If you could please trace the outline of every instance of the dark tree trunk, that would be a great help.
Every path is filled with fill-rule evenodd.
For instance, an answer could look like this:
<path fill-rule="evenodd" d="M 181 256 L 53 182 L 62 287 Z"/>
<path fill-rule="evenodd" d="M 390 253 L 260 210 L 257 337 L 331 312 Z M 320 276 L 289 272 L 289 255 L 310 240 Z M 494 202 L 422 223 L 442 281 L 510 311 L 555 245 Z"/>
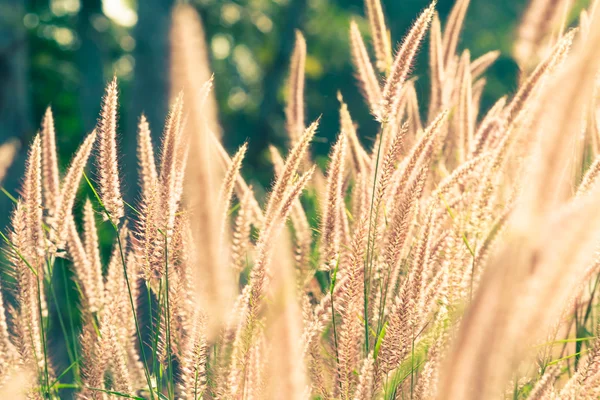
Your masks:
<path fill-rule="evenodd" d="M 23 0 L 5 0 L 0 5 L 0 144 L 11 138 L 17 138 L 21 143 L 21 149 L 6 177 L 2 185 L 14 194 L 23 172 L 27 145 L 33 136 L 30 111 L 28 80 L 28 55 L 26 43 L 26 32 L 22 22 L 25 11 Z M 0 210 L 12 210 L 11 200 L 3 194 L 0 197 Z M 9 212 L 1 212 L 0 223 L 2 227 L 6 226 Z"/>
<path fill-rule="evenodd" d="M 128 191 L 127 196 L 129 200 L 134 200 L 138 194 L 137 185 L 133 184 L 138 179 L 136 153 L 137 134 L 137 123 L 141 113 L 145 114 L 149 122 L 155 144 L 158 144 L 157 140 L 161 135 L 168 108 L 169 98 L 169 35 L 171 12 L 175 0 L 146 0 L 138 3 L 138 21 L 134 31 L 136 46 L 134 52 L 135 63 L 134 80 L 128 106 L 128 115 L 126 123 L 126 131 L 122 143 L 124 147 L 124 162 L 126 166 L 127 182 L 133 182 L 127 186 Z"/>
<path fill-rule="evenodd" d="M 77 52 L 77 65 L 80 76 L 79 85 L 79 101 L 81 116 L 85 133 L 89 132 L 95 127 L 99 111 L 105 83 L 103 67 L 104 63 L 101 38 L 102 33 L 97 31 L 92 24 L 93 19 L 97 16 L 102 15 L 102 0 L 87 0 L 82 2 L 82 6 L 78 15 L 77 28 L 78 35 L 81 41 L 80 47 Z"/>

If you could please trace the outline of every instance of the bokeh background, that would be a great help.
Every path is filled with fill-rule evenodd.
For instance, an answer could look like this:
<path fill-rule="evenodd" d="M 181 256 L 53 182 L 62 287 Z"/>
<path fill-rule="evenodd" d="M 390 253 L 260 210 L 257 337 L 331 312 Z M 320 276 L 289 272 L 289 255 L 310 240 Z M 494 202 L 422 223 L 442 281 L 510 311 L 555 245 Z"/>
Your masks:
<path fill-rule="evenodd" d="M 169 47 L 170 11 L 178 0 L 0 0 L 0 143 L 15 137 L 21 142 L 21 151 L 2 185 L 9 194 L 16 194 L 23 174 L 25 151 L 35 135 L 46 107 L 51 104 L 54 112 L 60 165 L 63 171 L 83 138 L 95 126 L 105 85 L 115 74 L 119 79 L 120 99 L 119 127 L 123 183 L 127 200 L 136 204 L 136 125 L 142 111 L 147 115 L 157 145 L 167 111 L 169 92 Z M 271 143 L 283 149 L 287 146 L 284 124 L 285 86 L 296 29 L 303 31 L 307 41 L 306 87 L 305 91 L 307 122 L 321 116 L 321 123 L 312 151 L 318 163 L 326 165 L 326 156 L 339 128 L 337 92 L 341 91 L 357 125 L 362 142 L 369 147 L 378 129 L 357 87 L 350 59 L 348 32 L 350 20 L 355 19 L 368 40 L 363 0 L 187 0 L 197 8 L 203 19 L 215 83 L 225 148 L 231 153 L 246 140 L 250 144 L 242 172 L 261 198 L 273 175 L 267 146 Z M 502 55 L 486 73 L 487 83 L 482 100 L 483 111 L 501 96 L 515 91 L 521 73 L 511 55 L 517 25 L 528 0 L 471 0 L 459 48 L 470 48 L 472 59 L 492 50 L 500 50 Z M 430 0 L 382 0 L 393 42 L 400 41 L 419 12 L 427 6 Z M 76 308 L 71 314 L 71 300 L 77 296 L 67 261 L 60 259 L 53 283 L 58 294 L 50 308 L 68 310 L 73 341 L 79 328 Z M 421 106 L 427 105 L 429 91 L 427 68 L 428 40 L 426 40 L 414 69 L 415 85 Z M 64 354 L 65 339 L 54 319 L 49 337 L 53 354 Z M 0 192 L 0 229 L 5 230 L 13 204 L 9 197 Z M 437 8 L 443 24 L 455 0 L 438 0 Z M 101 231 L 104 260 L 108 258 L 112 241 L 109 228 Z M 64 356 L 55 360 L 61 371 L 69 366 Z M 5 275 L 4 262 L 0 254 L 0 275 Z M 576 18 L 579 7 L 575 6 L 572 16 Z M 70 392 L 64 391 L 61 398 L 69 398 Z M 11 278 L 3 276 L 3 283 Z"/>
<path fill-rule="evenodd" d="M 19 138 L 25 149 L 35 135 L 45 108 L 51 104 L 54 111 L 61 165 L 63 170 L 82 139 L 95 125 L 105 83 L 116 74 L 121 92 L 119 126 L 125 189 L 129 200 L 136 200 L 135 136 L 137 119 L 142 111 L 146 114 L 156 139 L 161 132 L 168 101 L 168 37 L 171 9 L 177 0 L 0 0 L 0 143 L 11 137 Z M 231 152 L 246 140 L 251 144 L 243 174 L 259 189 L 268 185 L 272 175 L 267 148 L 269 142 L 283 148 L 287 145 L 284 124 L 285 81 L 296 28 L 305 33 L 308 49 L 306 68 L 306 99 L 307 121 L 323 116 L 313 151 L 321 164 L 338 129 L 337 90 L 341 91 L 359 128 L 359 133 L 367 146 L 375 135 L 376 127 L 355 84 L 349 53 L 348 35 L 349 21 L 354 18 L 368 37 L 362 0 L 189 0 L 200 12 L 204 23 L 224 134 L 224 145 Z M 483 98 L 483 110 L 504 93 L 515 91 L 520 71 L 510 56 L 515 27 L 526 6 L 526 0 L 472 0 L 460 44 L 461 48 L 469 48 L 473 58 L 497 48 L 503 55 L 487 73 L 488 82 Z M 399 42 L 419 12 L 428 5 L 429 0 L 382 0 L 393 40 Z M 427 71 L 427 46 L 426 42 L 414 70 L 418 98 L 426 105 L 429 90 Z M 18 186 L 25 157 L 21 155 L 8 174 L 4 186 L 13 194 Z M 439 0 L 437 8 L 443 22 L 455 0 Z M 0 203 L 2 227 L 10 208 L 10 200 L 1 194 Z"/>

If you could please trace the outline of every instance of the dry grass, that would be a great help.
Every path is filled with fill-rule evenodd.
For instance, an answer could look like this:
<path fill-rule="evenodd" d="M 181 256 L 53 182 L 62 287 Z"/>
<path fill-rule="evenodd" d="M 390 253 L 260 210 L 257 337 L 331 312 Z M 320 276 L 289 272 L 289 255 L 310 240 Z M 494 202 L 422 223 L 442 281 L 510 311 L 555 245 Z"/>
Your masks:
<path fill-rule="evenodd" d="M 499 56 L 493 51 L 472 61 L 469 51 L 456 52 L 469 1 L 458 0 L 443 31 L 433 3 L 418 17 L 394 57 L 380 1 L 367 0 L 366 7 L 376 59 L 375 68 L 356 23 L 350 22 L 349 35 L 358 84 L 380 127 L 374 147 L 364 148 L 347 106 L 339 94 L 341 131 L 333 147 L 324 180 L 312 164 L 309 146 L 318 128 L 318 120 L 306 126 L 304 112 L 304 68 L 307 46 L 299 31 L 291 62 L 286 126 L 291 146 L 286 158 L 271 147 L 276 178 L 263 208 L 240 173 L 247 143 L 231 158 L 222 148 L 201 24 L 192 7 L 180 5 L 173 11 L 173 105 L 165 124 L 160 151 L 154 151 L 146 117 L 141 116 L 137 133 L 141 196 L 140 204 L 128 205 L 121 197 L 117 141 L 117 80 L 108 83 L 97 128 L 85 139 L 64 176 L 58 172 L 53 115 L 49 108 L 29 152 L 23 183 L 4 242 L 9 268 L 6 302 L 0 296 L 0 394 L 14 398 L 59 398 L 71 390 L 78 399 L 208 399 L 596 399 L 600 394 L 600 353 L 597 285 L 600 280 L 600 184 L 599 73 L 600 10 L 583 11 L 578 29 L 564 29 L 568 1 L 532 1 L 520 31 L 516 54 L 529 74 L 515 94 L 505 96 L 483 115 L 479 105 L 486 70 Z M 422 122 L 415 90 L 409 76 L 418 47 L 429 36 L 431 89 L 427 120 Z M 70 267 L 79 295 L 82 328 L 77 330 L 57 304 L 56 278 Z M 47 336 L 51 329 L 63 332 L 70 365 L 57 364 L 57 351 Z M 113 252 L 106 266 L 101 262 L 98 239 L 100 230 L 113 232 Z M 316 197 L 321 210 L 319 221 L 310 221 L 299 199 L 305 191 Z M 0 180 L 16 150 L 11 142 L 0 147 Z M 97 182 L 83 172 L 90 158 L 96 158 Z M 72 210 L 75 202 L 85 203 L 81 224 Z M 78 198 L 82 184 L 90 198 Z M 530 62 L 539 55 L 537 68 Z"/>

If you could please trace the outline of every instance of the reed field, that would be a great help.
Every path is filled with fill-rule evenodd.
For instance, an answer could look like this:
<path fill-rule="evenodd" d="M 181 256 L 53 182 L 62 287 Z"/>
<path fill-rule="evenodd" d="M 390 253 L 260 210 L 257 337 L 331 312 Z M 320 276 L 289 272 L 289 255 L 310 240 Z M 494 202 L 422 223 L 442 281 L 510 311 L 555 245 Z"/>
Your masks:
<path fill-rule="evenodd" d="M 0 399 L 312 399 L 371 400 L 600 399 L 600 106 L 600 8 L 595 0 L 573 15 L 571 1 L 531 0 L 518 28 L 513 56 L 521 69 L 518 88 L 487 109 L 480 107 L 487 71 L 501 54 L 495 50 L 474 59 L 459 43 L 470 0 L 457 0 L 446 21 L 439 21 L 435 1 L 426 5 L 400 43 L 392 43 L 380 0 L 364 0 L 368 31 L 348 20 L 348 33 L 357 86 L 379 129 L 367 133 L 338 93 L 340 129 L 324 170 L 316 165 L 311 145 L 321 122 L 305 118 L 305 68 L 308 49 L 302 33 L 297 31 L 286 88 L 287 150 L 269 147 L 274 174 L 266 199 L 258 198 L 243 173 L 244 156 L 253 149 L 251 140 L 230 155 L 220 143 L 228 133 L 221 128 L 201 20 L 192 6 L 180 4 L 173 9 L 170 42 L 171 107 L 156 149 L 145 115 L 138 117 L 137 146 L 140 197 L 133 204 L 124 200 L 119 125 L 119 84 L 116 78 L 107 83 L 96 128 L 85 137 L 65 171 L 58 168 L 56 117 L 49 106 L 34 140 L 28 144 L 26 165 L 19 193 L 4 192 L 14 200 L 9 225 L 2 230 L 3 270 L 0 301 Z M 13 141 L 0 146 L 0 180 L 4 177 L 17 148 Z M 413 68 L 429 76 L 427 103 L 417 97 Z M 101 254 L 100 237 L 113 241 L 110 258 Z M 423 47 L 428 65 L 415 61 Z"/>

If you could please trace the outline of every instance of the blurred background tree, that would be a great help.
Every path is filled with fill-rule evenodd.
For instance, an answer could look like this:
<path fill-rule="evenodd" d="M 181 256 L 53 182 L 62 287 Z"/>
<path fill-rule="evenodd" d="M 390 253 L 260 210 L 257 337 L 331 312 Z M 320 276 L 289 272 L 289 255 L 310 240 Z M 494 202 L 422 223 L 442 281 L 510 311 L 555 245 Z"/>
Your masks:
<path fill-rule="evenodd" d="M 140 113 L 145 113 L 156 136 L 161 132 L 168 105 L 168 37 L 171 8 L 176 0 L 0 0 L 0 143 L 15 136 L 25 145 L 31 142 L 46 106 L 51 105 L 55 115 L 60 161 L 63 168 L 85 135 L 94 127 L 105 83 L 116 73 L 120 87 L 120 129 L 126 189 L 130 200 L 136 200 L 135 132 Z M 355 83 L 349 54 L 348 31 L 350 19 L 356 19 L 364 33 L 368 34 L 361 0 L 193 0 L 204 21 L 224 135 L 224 146 L 231 151 L 248 139 L 250 146 L 244 173 L 259 188 L 268 185 L 272 175 L 267 149 L 269 142 L 281 147 L 287 146 L 284 125 L 285 80 L 296 28 L 304 32 L 308 44 L 306 96 L 307 121 L 323 116 L 314 150 L 321 163 L 338 131 L 338 111 L 337 90 L 341 91 L 359 126 L 359 131 L 366 144 L 375 136 L 375 125 Z M 503 55 L 487 73 L 488 82 L 483 99 L 484 108 L 502 95 L 515 89 L 519 72 L 511 56 L 511 48 L 516 24 L 526 4 L 526 0 L 505 0 L 501 2 L 472 0 L 460 46 L 470 49 L 473 58 L 493 49 L 500 49 Z M 400 41 L 419 11 L 428 5 L 429 0 L 383 0 L 393 41 Z M 428 98 L 427 52 L 424 48 L 415 69 L 417 95 L 424 101 Z M 22 156 L 9 173 L 5 186 L 12 193 L 17 187 L 23 160 Z M 443 22 L 447 17 L 454 0 L 439 0 L 437 8 Z M 2 195 L 0 209 L 10 210 L 9 199 Z"/>

